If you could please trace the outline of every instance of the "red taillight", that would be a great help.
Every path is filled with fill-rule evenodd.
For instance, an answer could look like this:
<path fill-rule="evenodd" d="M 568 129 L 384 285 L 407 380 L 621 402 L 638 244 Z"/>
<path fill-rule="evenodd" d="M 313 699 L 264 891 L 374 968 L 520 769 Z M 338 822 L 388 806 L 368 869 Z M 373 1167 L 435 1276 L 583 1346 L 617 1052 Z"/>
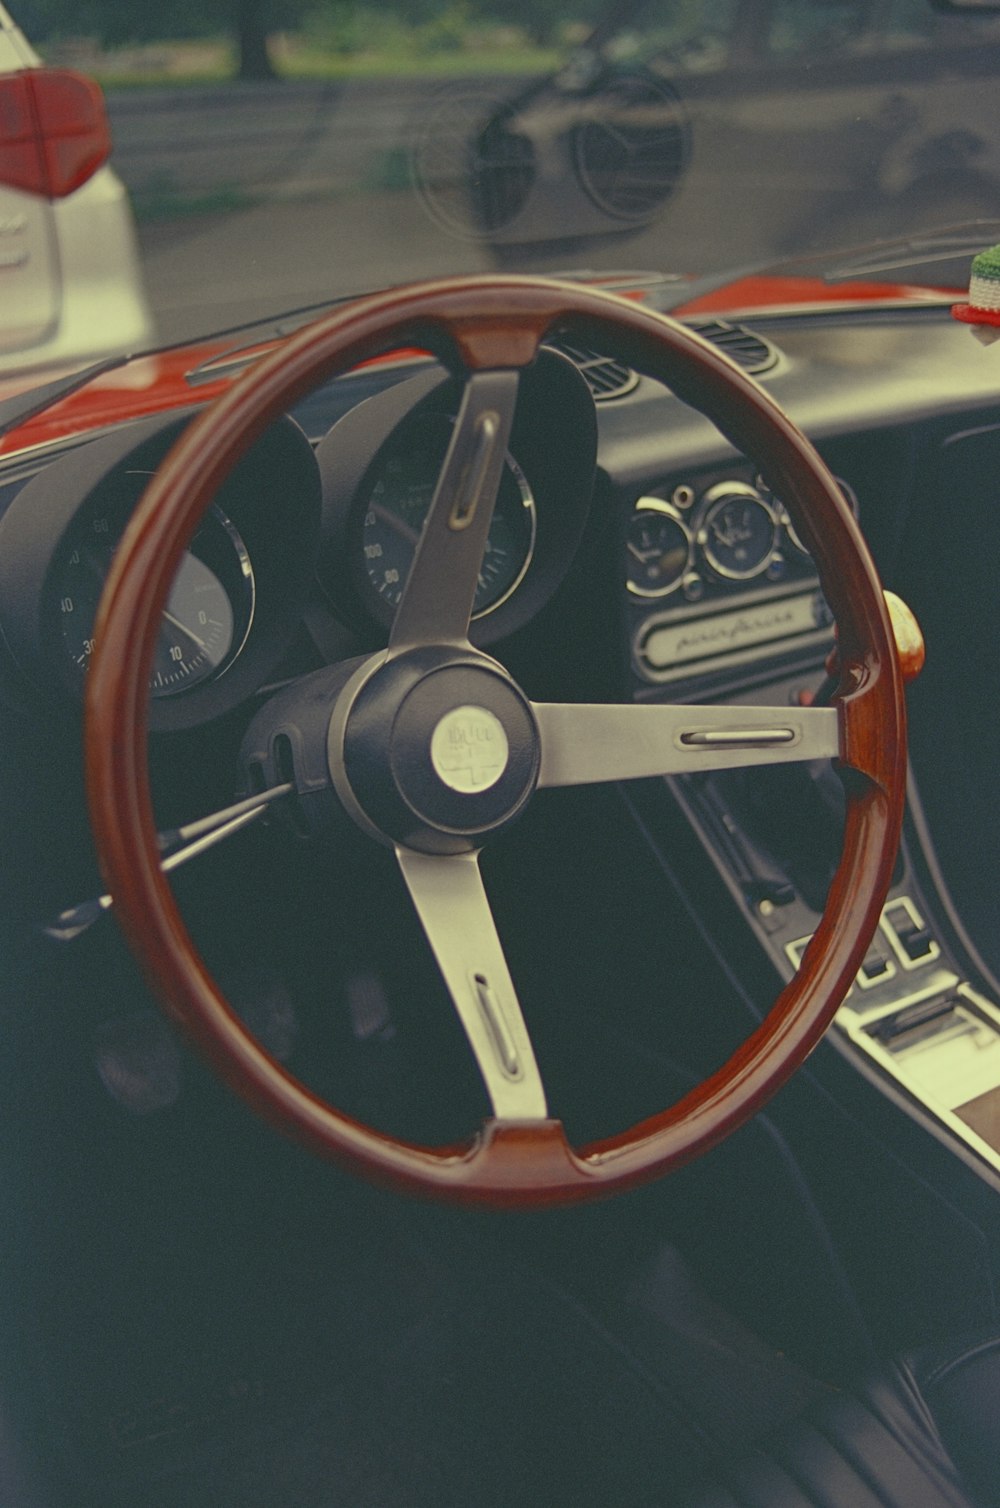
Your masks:
<path fill-rule="evenodd" d="M 96 81 L 74 71 L 57 69 L 32 69 L 0 77 L 0 184 L 51 198 L 63 198 L 87 181 L 107 159 L 112 148 L 102 91 Z"/>

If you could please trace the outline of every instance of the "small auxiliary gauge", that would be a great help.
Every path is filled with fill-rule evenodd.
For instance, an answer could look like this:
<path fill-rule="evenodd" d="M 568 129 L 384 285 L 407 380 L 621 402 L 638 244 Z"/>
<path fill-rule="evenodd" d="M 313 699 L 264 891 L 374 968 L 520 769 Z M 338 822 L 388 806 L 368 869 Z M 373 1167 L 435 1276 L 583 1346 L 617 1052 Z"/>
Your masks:
<path fill-rule="evenodd" d="M 709 565 L 716 574 L 728 580 L 747 580 L 763 573 L 773 558 L 777 542 L 778 524 L 776 514 L 756 489 L 742 483 L 724 482 L 710 489 L 705 498 L 707 507 L 697 539 Z"/>
<path fill-rule="evenodd" d="M 626 544 L 628 589 L 636 596 L 643 598 L 657 598 L 668 594 L 680 585 L 690 570 L 693 548 L 691 534 L 674 504 L 655 497 L 643 497 L 638 500 L 627 527 Z"/>

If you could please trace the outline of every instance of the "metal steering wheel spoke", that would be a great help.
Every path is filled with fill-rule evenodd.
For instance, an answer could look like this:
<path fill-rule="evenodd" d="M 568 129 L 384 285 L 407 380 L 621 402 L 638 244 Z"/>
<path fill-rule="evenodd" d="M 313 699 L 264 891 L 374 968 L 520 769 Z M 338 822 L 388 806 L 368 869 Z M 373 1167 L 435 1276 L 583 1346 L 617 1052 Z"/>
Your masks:
<path fill-rule="evenodd" d="M 497 1121 L 544 1121 L 547 1117 L 546 1100 L 533 1049 L 497 932 L 475 852 L 450 856 L 426 855 L 400 846 L 395 850 L 403 877 L 483 1077 Z"/>
<path fill-rule="evenodd" d="M 451 440 L 391 631 L 389 646 L 390 657 L 423 643 L 466 644 L 487 539 L 500 486 L 519 388 L 519 374 L 514 370 L 476 371 L 468 376 Z"/>
<path fill-rule="evenodd" d="M 541 744 L 540 787 L 558 787 L 838 757 L 841 751 L 837 708 L 797 708 L 793 707 L 533 703 Z"/>

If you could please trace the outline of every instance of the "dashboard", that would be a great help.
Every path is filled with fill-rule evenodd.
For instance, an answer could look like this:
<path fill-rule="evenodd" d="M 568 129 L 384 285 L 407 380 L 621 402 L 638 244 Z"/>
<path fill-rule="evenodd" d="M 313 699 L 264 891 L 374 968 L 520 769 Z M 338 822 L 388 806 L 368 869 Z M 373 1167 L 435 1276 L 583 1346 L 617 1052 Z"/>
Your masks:
<path fill-rule="evenodd" d="M 611 530 L 612 583 L 634 695 L 713 691 L 737 668 L 821 647 L 832 627 L 809 552 L 782 503 L 752 465 L 656 383 L 629 373 L 618 390 L 594 379 L 595 353 L 547 349 L 525 378 L 475 601 L 473 637 L 482 645 L 499 644 L 531 626 L 565 581 L 588 529 Z M 152 728 L 164 732 L 211 723 L 266 686 L 306 623 L 321 660 L 376 645 L 391 623 L 448 444 L 460 392 L 435 363 L 410 361 L 330 383 L 261 437 L 224 486 L 192 539 L 164 616 L 151 683 Z M 118 541 L 147 482 L 191 416 L 154 417 L 7 467 L 0 477 L 0 692 L 29 688 L 41 710 L 79 709 L 101 587 Z M 859 487 L 877 488 L 899 435 L 898 394 L 888 388 L 876 402 L 885 439 L 873 456 L 873 434 L 855 432 L 858 394 L 852 386 L 840 396 L 836 326 L 827 339 L 812 320 L 808 361 L 796 357 L 802 322 L 781 323 L 782 353 L 769 384 L 783 402 L 791 391 L 822 409 L 821 426 L 849 428 L 831 442 L 845 462 L 839 485 L 857 515 Z M 910 316 L 917 339 L 953 337 L 950 327 Z M 885 329 L 858 319 L 852 341 L 885 340 Z"/>
<path fill-rule="evenodd" d="M 755 465 L 659 383 L 628 372 L 617 388 L 592 375 L 603 356 L 548 348 L 525 376 L 475 600 L 472 636 L 482 646 L 508 646 L 521 663 L 566 641 L 586 644 L 589 624 L 613 665 L 604 695 L 684 699 L 727 694 L 762 671 L 824 658 L 834 630 L 807 544 Z M 158 734 L 207 727 L 285 676 L 384 644 L 447 449 L 460 394 L 457 382 L 434 362 L 410 359 L 327 383 L 263 435 L 229 477 L 190 543 L 164 615 L 151 681 L 151 726 Z M 914 484 L 926 456 L 993 399 L 991 361 L 941 309 L 776 316 L 759 322 L 769 349 L 780 354 L 763 380 L 821 449 L 888 576 L 913 548 Z M 148 419 L 8 462 L 0 473 L 0 696 L 45 715 L 78 717 L 100 591 L 118 542 L 145 485 L 192 415 L 186 411 Z"/>
<path fill-rule="evenodd" d="M 480 645 L 500 644 L 530 627 L 566 580 L 588 529 L 611 531 L 612 577 L 628 689 L 639 697 L 715 692 L 748 667 L 814 652 L 829 642 L 832 627 L 807 546 L 757 468 L 657 383 L 630 375 L 619 395 L 592 381 L 593 353 L 546 351 L 525 378 L 476 596 L 473 636 Z M 266 686 L 306 625 L 321 660 L 378 644 L 391 622 L 445 453 L 459 397 L 457 384 L 434 363 L 412 360 L 330 383 L 265 434 L 229 478 L 190 545 L 163 620 L 151 687 L 153 728 L 163 732 L 209 723 Z M 116 546 L 149 477 L 190 418 L 172 413 L 58 448 L 0 472 L 0 693 L 31 687 L 40 709 L 79 708 L 99 592 Z M 901 518 L 900 492 L 910 478 L 916 424 L 932 403 L 935 424 L 948 423 L 941 410 L 988 400 L 991 370 L 939 309 L 887 316 L 853 315 L 847 349 L 844 319 L 797 316 L 765 322 L 782 355 L 767 385 L 818 442 L 876 549 Z M 946 385 L 937 366 L 933 391 L 918 379 L 931 351 L 953 366 Z"/>

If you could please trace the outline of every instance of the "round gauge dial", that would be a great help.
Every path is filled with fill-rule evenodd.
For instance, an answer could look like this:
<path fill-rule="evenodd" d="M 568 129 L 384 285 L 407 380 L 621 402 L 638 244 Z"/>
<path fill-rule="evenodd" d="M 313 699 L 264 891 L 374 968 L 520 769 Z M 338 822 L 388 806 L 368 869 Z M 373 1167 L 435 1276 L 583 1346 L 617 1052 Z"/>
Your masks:
<path fill-rule="evenodd" d="M 444 415 L 425 419 L 419 432 L 408 426 L 404 441 L 394 444 L 384 458 L 370 492 L 361 527 L 364 578 L 384 602 L 394 609 L 399 604 L 425 519 L 429 511 L 451 433 L 451 422 Z M 482 560 L 474 602 L 473 618 L 482 617 L 495 609 L 511 595 L 526 573 L 533 554 L 536 523 L 535 502 L 523 471 L 508 453 Z"/>
<path fill-rule="evenodd" d="M 150 687 L 152 697 L 162 698 L 180 694 L 220 674 L 238 654 L 248 635 L 253 612 L 254 584 L 249 558 L 236 529 L 219 508 L 210 509 L 177 570 L 156 643 Z M 71 667 L 82 676 L 95 649 L 93 627 L 103 587 L 130 509 L 99 501 L 77 517 L 55 561 L 53 579 L 58 615 L 58 638 Z"/>
<path fill-rule="evenodd" d="M 644 598 L 654 598 L 668 594 L 680 584 L 689 571 L 692 551 L 691 537 L 685 525 L 670 504 L 655 498 L 644 498 L 639 500 L 628 524 L 626 539 L 628 589 L 635 595 Z"/>
<path fill-rule="evenodd" d="M 698 536 L 707 562 L 717 574 L 727 579 L 740 580 L 752 578 L 765 570 L 773 557 L 777 535 L 777 522 L 771 507 L 754 491 L 725 484 L 707 495 L 710 503 Z"/>
<path fill-rule="evenodd" d="M 157 639 L 150 690 L 154 696 L 169 695 L 207 679 L 228 662 L 232 651 L 235 625 L 233 609 L 223 584 L 211 569 L 189 551 L 183 558 L 163 614 L 163 624 Z"/>

